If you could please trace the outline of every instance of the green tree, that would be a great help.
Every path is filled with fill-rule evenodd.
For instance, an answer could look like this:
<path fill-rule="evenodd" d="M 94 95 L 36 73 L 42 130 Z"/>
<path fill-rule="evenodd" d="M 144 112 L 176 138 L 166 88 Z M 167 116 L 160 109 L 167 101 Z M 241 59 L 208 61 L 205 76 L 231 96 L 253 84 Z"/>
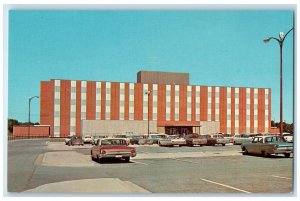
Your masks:
<path fill-rule="evenodd" d="M 8 119 L 8 128 L 9 132 L 11 132 L 12 134 L 13 130 L 13 126 L 16 125 L 20 125 L 20 122 L 18 120 L 14 119 Z"/>

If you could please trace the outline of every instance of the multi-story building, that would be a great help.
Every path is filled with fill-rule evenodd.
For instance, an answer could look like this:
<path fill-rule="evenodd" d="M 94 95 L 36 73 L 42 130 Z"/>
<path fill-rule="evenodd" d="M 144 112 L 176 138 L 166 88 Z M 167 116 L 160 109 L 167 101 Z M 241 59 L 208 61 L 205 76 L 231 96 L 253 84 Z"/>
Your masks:
<path fill-rule="evenodd" d="M 129 131 L 142 134 L 148 133 L 148 122 L 150 132 L 161 132 L 169 134 L 185 134 L 194 132 L 203 134 L 221 132 L 230 134 L 243 133 L 262 133 L 270 131 L 271 113 L 271 88 L 234 87 L 220 86 L 203 86 L 189 85 L 189 75 L 185 73 L 170 73 L 141 71 L 137 75 L 138 83 L 133 83 L 98 81 L 65 80 L 55 79 L 48 81 L 41 81 L 40 108 L 40 123 L 50 125 L 50 133 L 52 137 L 63 137 L 68 135 L 103 134 L 110 135 Z"/>

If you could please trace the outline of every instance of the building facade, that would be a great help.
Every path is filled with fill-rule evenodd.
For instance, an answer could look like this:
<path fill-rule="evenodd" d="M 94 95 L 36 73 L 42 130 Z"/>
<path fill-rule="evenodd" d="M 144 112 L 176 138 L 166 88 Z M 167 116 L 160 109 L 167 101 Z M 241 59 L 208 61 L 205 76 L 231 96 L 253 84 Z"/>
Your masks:
<path fill-rule="evenodd" d="M 92 130 L 93 124 L 96 131 L 89 131 L 89 134 L 103 134 L 113 130 L 116 132 L 128 132 L 147 133 L 147 122 L 150 123 L 152 132 L 162 132 L 170 134 L 185 134 L 194 132 L 201 133 L 210 133 L 221 132 L 230 134 L 245 133 L 262 133 L 269 132 L 271 119 L 271 88 L 253 88 L 237 87 L 215 86 L 199 86 L 174 83 L 165 84 L 151 83 L 151 80 L 146 83 L 140 78 L 137 83 L 94 81 L 68 80 L 61 80 L 55 79 L 48 81 L 41 81 L 40 101 L 40 123 L 50 125 L 50 135 L 53 137 L 63 137 L 69 135 L 83 135 L 87 129 Z M 164 74 L 163 79 L 168 81 L 168 77 Z M 138 131 L 133 130 L 138 127 Z"/>

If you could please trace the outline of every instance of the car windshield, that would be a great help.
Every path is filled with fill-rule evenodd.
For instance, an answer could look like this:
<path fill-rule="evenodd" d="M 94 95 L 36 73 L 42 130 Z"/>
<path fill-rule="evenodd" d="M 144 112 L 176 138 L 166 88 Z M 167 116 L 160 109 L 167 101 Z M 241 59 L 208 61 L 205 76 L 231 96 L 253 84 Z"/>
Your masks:
<path fill-rule="evenodd" d="M 286 141 L 278 136 L 269 136 L 271 137 L 266 137 L 265 140 L 266 143 L 271 142 L 282 142 Z"/>
<path fill-rule="evenodd" d="M 126 145 L 126 141 L 122 139 L 106 139 L 101 141 L 101 145 Z"/>

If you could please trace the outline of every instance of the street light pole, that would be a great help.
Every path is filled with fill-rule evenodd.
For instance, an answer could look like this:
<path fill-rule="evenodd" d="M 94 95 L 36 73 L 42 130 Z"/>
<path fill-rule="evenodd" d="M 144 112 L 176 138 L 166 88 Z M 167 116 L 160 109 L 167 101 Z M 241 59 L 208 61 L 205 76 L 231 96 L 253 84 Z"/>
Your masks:
<path fill-rule="evenodd" d="M 150 118 L 149 113 L 149 97 L 152 91 L 148 91 L 144 93 L 147 95 L 148 99 L 147 98 L 148 106 L 147 105 L 148 112 L 147 123 L 148 137 L 149 138 L 150 131 L 149 128 L 149 116 Z"/>
<path fill-rule="evenodd" d="M 31 108 L 30 110 L 31 106 L 31 100 L 34 98 L 39 98 L 39 96 L 33 96 L 29 98 L 29 106 L 28 121 L 28 139 L 30 136 L 30 112 Z"/>
<path fill-rule="evenodd" d="M 288 33 L 284 35 L 284 33 L 282 32 L 279 33 L 279 39 L 274 37 L 270 37 L 263 40 L 266 44 L 267 43 L 272 39 L 276 40 L 279 44 L 280 48 L 280 135 L 282 138 L 283 130 L 283 105 L 282 88 L 282 51 L 283 43 L 286 37 L 294 28 L 292 28 L 287 32 Z"/>

